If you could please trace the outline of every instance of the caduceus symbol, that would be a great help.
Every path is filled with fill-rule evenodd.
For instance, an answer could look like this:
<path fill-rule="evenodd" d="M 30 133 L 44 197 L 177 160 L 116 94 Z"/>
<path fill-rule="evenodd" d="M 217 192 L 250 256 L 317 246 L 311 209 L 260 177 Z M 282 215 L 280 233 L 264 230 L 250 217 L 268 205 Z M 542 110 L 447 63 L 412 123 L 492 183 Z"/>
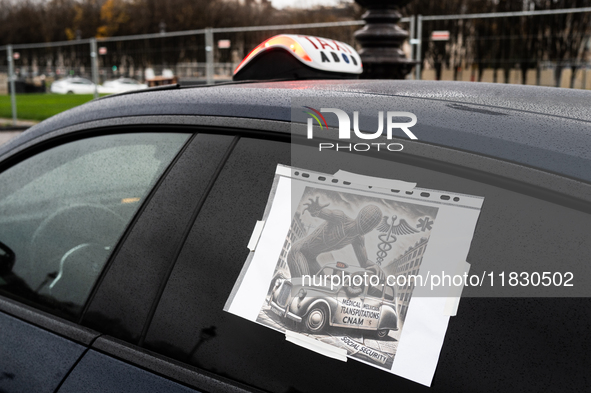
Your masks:
<path fill-rule="evenodd" d="M 394 225 L 398 216 L 392 216 L 392 221 L 390 225 L 388 222 L 390 217 L 384 216 L 381 223 L 377 227 L 376 229 L 383 233 L 378 236 L 378 237 L 382 242 L 378 244 L 379 251 L 377 253 L 376 264 L 381 265 L 388 252 L 392 249 L 392 244 L 397 240 L 397 236 L 412 234 L 420 232 L 413 228 L 403 219 L 399 220 L 398 224 Z"/>

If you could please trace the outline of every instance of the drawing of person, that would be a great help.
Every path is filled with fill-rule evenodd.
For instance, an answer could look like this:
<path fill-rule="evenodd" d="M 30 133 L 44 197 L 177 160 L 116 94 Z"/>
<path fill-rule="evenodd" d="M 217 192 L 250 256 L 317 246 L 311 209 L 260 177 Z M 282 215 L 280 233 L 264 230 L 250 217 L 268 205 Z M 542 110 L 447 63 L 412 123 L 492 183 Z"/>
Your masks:
<path fill-rule="evenodd" d="M 361 267 L 374 270 L 381 277 L 383 273 L 380 268 L 368 259 L 365 244 L 364 235 L 375 229 L 382 219 L 382 211 L 375 205 L 367 205 L 360 210 L 356 218 L 349 217 L 343 211 L 326 209 L 330 204 L 321 205 L 317 196 L 315 200 L 310 198 L 302 214 L 308 211 L 311 216 L 320 218 L 325 221 L 311 234 L 297 241 L 293 244 L 287 257 L 287 261 L 292 277 L 300 277 L 304 275 L 315 275 L 321 267 L 316 259 L 320 254 L 341 249 L 348 245 L 352 246 L 356 257 Z"/>

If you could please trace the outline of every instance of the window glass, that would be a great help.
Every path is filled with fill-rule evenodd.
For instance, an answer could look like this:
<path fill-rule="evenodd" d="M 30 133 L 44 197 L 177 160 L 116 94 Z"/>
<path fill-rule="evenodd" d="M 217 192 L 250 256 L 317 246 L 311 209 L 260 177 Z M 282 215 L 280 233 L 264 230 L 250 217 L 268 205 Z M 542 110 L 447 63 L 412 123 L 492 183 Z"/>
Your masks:
<path fill-rule="evenodd" d="M 321 276 L 331 276 L 337 274 L 338 272 L 334 269 L 330 267 L 324 267 L 318 275 Z"/>
<path fill-rule="evenodd" d="M 382 284 L 381 284 L 377 286 L 370 285 L 368 288 L 368 290 L 367 295 L 370 296 L 378 298 L 381 298 L 384 285 Z"/>
<path fill-rule="evenodd" d="M 199 214 L 174 267 L 145 338 L 144 347 L 183 362 L 268 391 L 364 391 L 383 390 L 385 386 L 404 391 L 422 387 L 358 362 L 338 362 L 286 342 L 284 334 L 222 311 L 249 253 L 247 246 L 255 223 L 262 218 L 278 163 L 290 166 L 290 145 L 286 143 L 242 138 L 226 163 Z M 474 271 L 501 271 L 507 267 L 504 261 L 528 260 L 536 263 L 540 270 L 564 270 L 563 261 L 586 261 L 591 252 L 587 229 L 591 221 L 589 214 L 488 184 L 456 176 L 437 170 L 404 164 L 382 158 L 345 154 L 326 154 L 322 167 L 317 166 L 313 159 L 319 149 L 309 147 L 307 169 L 333 173 L 340 169 L 356 173 L 415 182 L 423 187 L 482 196 L 486 198 L 468 257 Z M 492 351 L 501 359 L 515 349 L 514 345 L 525 337 L 533 344 L 526 348 L 540 359 L 550 359 L 557 350 L 565 358 L 580 346 L 562 340 L 561 345 L 548 348 L 548 332 L 570 328 L 559 318 L 547 318 L 563 312 L 560 306 L 548 307 L 544 298 L 528 313 L 510 321 L 503 319 L 508 311 L 498 299 L 462 299 L 462 315 L 451 319 L 445 340 L 457 345 L 446 352 L 446 344 L 439 363 L 435 383 L 444 390 L 456 385 L 457 365 L 471 362 L 475 355 L 486 360 Z M 474 327 L 497 330 L 498 321 L 503 321 L 503 339 L 486 346 L 478 346 L 482 339 Z M 401 319 L 406 315 L 411 292 L 399 292 Z M 382 164 L 375 173 L 364 173 L 363 160 L 379 160 Z M 476 344 L 472 351 L 457 350 L 467 336 Z M 482 378 L 466 380 L 465 390 L 478 390 Z M 385 298 L 390 299 L 404 288 L 386 288 Z M 483 317 L 482 307 L 498 308 L 498 314 Z M 546 326 L 530 336 L 531 327 L 538 324 Z M 374 338 L 370 333 L 358 333 L 369 342 Z M 410 267 L 412 258 L 406 258 L 404 273 Z M 588 317 L 580 323 L 587 329 Z M 535 304 L 526 298 L 522 304 Z M 472 313 L 480 313 L 477 320 Z"/>
<path fill-rule="evenodd" d="M 386 286 L 385 287 L 385 294 L 384 298 L 387 300 L 394 300 L 394 291 L 392 287 Z"/>
<path fill-rule="evenodd" d="M 164 134 L 142 133 L 103 136 L 71 142 L 45 151 L 17 164 L 0 174 L 0 240 L 14 255 L 10 268 L 0 269 L 0 292 L 18 297 L 59 310 L 69 315 L 75 315 L 87 298 L 97 277 L 121 235 L 150 190 L 188 138 L 189 134 Z"/>

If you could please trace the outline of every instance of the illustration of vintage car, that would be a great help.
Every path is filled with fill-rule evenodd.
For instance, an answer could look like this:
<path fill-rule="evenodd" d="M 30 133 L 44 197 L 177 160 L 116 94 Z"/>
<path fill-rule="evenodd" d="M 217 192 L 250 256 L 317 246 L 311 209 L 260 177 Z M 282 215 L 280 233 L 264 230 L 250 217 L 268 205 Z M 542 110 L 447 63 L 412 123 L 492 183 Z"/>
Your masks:
<path fill-rule="evenodd" d="M 320 333 L 328 326 L 333 326 L 371 331 L 379 338 L 384 338 L 388 335 L 390 330 L 398 330 L 398 318 L 395 288 L 382 282 L 375 286 L 371 284 L 369 277 L 375 272 L 356 266 L 349 266 L 341 261 L 325 265 L 316 275 L 310 277 L 306 276 L 289 279 L 277 278 L 271 290 L 269 305 L 272 311 L 280 316 L 294 321 L 301 325 L 307 332 L 314 334 Z M 364 275 L 368 278 L 363 279 Z"/>

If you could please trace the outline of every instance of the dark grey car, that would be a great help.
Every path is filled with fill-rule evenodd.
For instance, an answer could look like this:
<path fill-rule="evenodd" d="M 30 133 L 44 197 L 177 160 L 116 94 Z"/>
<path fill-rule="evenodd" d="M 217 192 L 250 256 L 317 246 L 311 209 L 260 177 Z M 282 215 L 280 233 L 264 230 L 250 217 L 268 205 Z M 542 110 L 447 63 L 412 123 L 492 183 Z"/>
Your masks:
<path fill-rule="evenodd" d="M 504 288 L 495 299 L 471 293 L 461 301 L 458 316 L 451 319 L 431 391 L 585 391 L 590 384 L 590 311 L 588 295 L 591 213 L 591 94 L 583 91 L 467 83 L 353 80 L 256 83 L 197 88 L 157 89 L 99 99 L 46 120 L 0 148 L 0 367 L 0 392 L 259 391 L 367 391 L 385 389 L 421 392 L 425 387 L 356 362 L 340 363 L 285 342 L 284 335 L 221 311 L 249 252 L 246 247 L 256 220 L 262 218 L 277 164 L 289 165 L 293 144 L 314 158 L 318 149 L 290 132 L 291 98 L 302 97 L 361 99 L 386 96 L 397 110 L 415 113 L 418 123 L 412 128 L 419 140 L 397 139 L 405 148 L 397 154 L 334 154 L 310 163 L 310 169 L 332 174 L 340 169 L 369 175 L 417 182 L 423 187 L 486 197 L 468 257 L 474 274 L 515 270 L 573 272 L 574 288 L 555 288 L 552 297 L 530 297 L 525 287 Z"/>

